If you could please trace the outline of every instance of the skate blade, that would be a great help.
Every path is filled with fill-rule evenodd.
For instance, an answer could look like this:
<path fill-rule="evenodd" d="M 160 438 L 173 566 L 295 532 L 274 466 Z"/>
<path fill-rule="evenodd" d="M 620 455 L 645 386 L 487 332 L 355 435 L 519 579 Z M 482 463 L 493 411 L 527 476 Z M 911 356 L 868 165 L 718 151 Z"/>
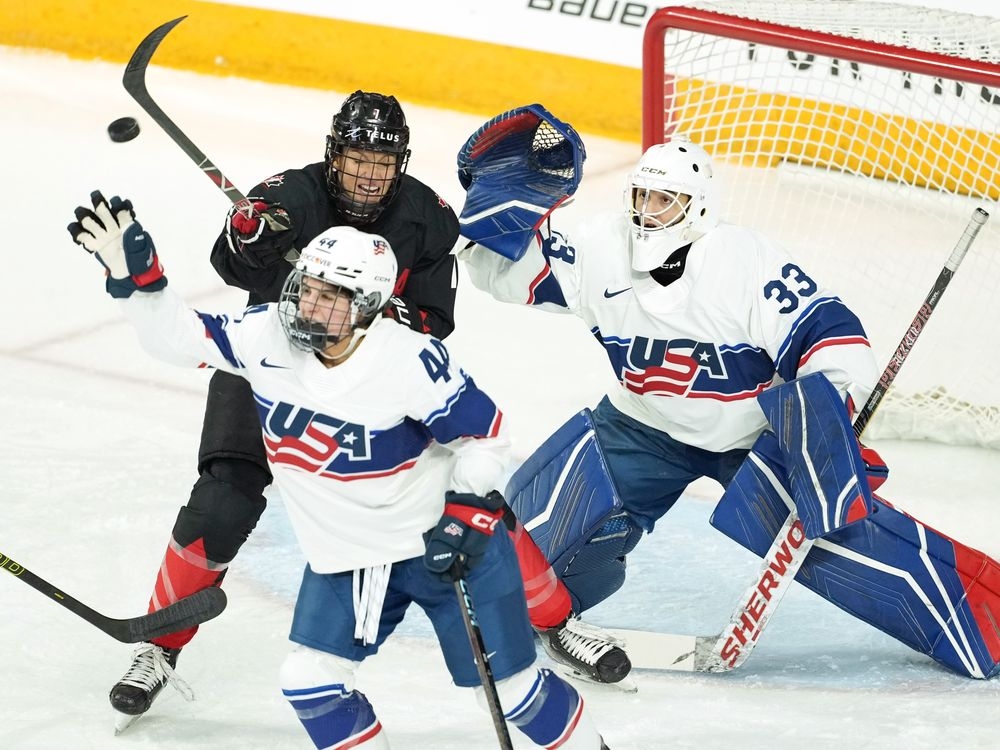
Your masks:
<path fill-rule="evenodd" d="M 608 683 L 596 681 L 590 676 L 560 662 L 553 661 L 553 665 L 558 672 L 564 676 L 568 677 L 577 682 L 596 688 L 632 694 L 638 692 L 638 685 L 630 675 L 626 675 L 622 680 L 614 683 Z"/>
<path fill-rule="evenodd" d="M 125 714 L 114 710 L 114 735 L 117 736 L 126 730 L 142 717 L 142 714 L 135 715 Z"/>

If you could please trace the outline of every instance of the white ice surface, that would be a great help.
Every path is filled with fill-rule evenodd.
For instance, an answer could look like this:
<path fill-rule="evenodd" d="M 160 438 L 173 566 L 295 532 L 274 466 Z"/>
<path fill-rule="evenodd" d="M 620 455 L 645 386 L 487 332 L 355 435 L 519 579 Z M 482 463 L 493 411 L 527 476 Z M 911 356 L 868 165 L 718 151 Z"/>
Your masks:
<path fill-rule="evenodd" d="M 134 104 L 120 86 L 122 68 L 0 48 L 0 254 L 2 454 L 0 551 L 104 613 L 120 618 L 142 613 L 176 513 L 193 483 L 207 372 L 172 370 L 145 358 L 103 287 L 100 268 L 71 242 L 64 227 L 94 188 L 129 196 L 157 244 L 171 282 L 191 303 L 208 310 L 240 307 L 244 295 L 222 287 L 206 257 L 224 216 L 227 200 Z M 611 748 L 637 748 L 992 748 L 1000 745 L 1000 683 L 959 678 L 802 589 L 791 590 L 746 666 L 730 676 L 638 673 L 636 695 L 586 686 L 582 691 Z M 185 649 L 179 670 L 197 694 L 190 704 L 168 688 L 145 718 L 120 737 L 112 737 L 107 691 L 128 665 L 129 650 L 10 576 L 0 576 L 0 749 L 25 750 L 64 748 L 287 749 L 311 745 L 276 686 L 302 562 L 277 496 L 226 578 L 231 605 Z M 504 407 L 522 457 L 578 408 L 594 404 L 611 379 L 603 356 L 579 321 L 496 304 L 463 282 L 451 352 Z M 228 177 L 245 189 L 269 174 L 320 158 L 329 117 L 344 95 L 152 69 L 148 78 L 154 97 Z M 717 633 L 757 568 L 757 561 L 706 523 L 719 488 L 699 481 L 630 559 L 630 577 L 623 590 L 588 615 L 595 623 L 705 634 Z M 470 692 L 451 685 L 425 619 L 415 610 L 380 655 L 362 665 L 359 686 L 371 697 L 396 748 L 450 750 L 497 747 L 489 718 L 475 706 Z M 1000 555 L 1000 465 L 996 453 L 918 443 L 876 443 L 893 470 L 884 495 L 934 527 L 994 556 Z M 460 206 L 453 154 L 483 118 L 407 106 L 414 150 L 410 171 Z M 636 145 L 588 137 L 587 180 L 563 221 L 616 204 L 621 177 L 639 152 Z M 143 132 L 134 142 L 112 145 L 103 129 L 114 118 L 137 116 Z"/>

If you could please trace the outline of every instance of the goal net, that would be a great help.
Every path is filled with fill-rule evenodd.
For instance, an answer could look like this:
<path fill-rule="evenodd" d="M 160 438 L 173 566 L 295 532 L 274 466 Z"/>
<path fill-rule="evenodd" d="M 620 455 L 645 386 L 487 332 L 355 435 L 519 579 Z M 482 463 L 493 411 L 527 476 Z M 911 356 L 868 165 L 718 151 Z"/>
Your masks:
<path fill-rule="evenodd" d="M 887 364 L 977 206 L 992 214 L 866 432 L 869 437 L 904 437 L 1000 448 L 1000 135 L 1000 19 L 867 0 L 752 0 L 693 4 L 659 9 L 646 26 L 643 56 L 643 128 L 644 148 L 681 132 L 707 149 L 720 166 L 725 219 L 759 229 L 790 251 L 814 277 L 836 292 L 859 314 L 870 336 L 880 369 Z"/>

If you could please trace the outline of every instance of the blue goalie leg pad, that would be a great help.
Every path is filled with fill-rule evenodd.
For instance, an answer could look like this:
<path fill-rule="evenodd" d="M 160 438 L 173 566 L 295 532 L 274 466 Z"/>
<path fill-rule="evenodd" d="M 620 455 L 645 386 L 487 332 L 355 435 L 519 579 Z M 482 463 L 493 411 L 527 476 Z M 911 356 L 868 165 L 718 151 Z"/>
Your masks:
<path fill-rule="evenodd" d="M 1000 673 L 1000 565 L 988 556 L 953 540 L 891 506 L 888 502 L 874 495 L 871 516 L 816 541 L 795 580 L 837 606 L 961 675 L 987 679 Z M 764 433 L 724 494 L 711 518 L 712 525 L 758 555 L 765 554 L 791 509 L 789 482 L 782 466 L 782 455 L 774 434 Z"/>
<path fill-rule="evenodd" d="M 859 446 L 840 395 L 823 373 L 815 373 L 762 392 L 758 400 L 778 440 L 791 490 L 791 494 L 807 538 L 814 539 L 827 535 L 867 516 L 871 512 L 872 498 Z"/>
<path fill-rule="evenodd" d="M 579 548 L 601 527 L 606 519 L 621 508 L 622 504 L 609 474 L 603 453 L 595 433 L 590 410 L 585 409 L 572 417 L 544 442 L 511 477 L 505 493 L 509 505 L 558 574 L 566 568 Z"/>

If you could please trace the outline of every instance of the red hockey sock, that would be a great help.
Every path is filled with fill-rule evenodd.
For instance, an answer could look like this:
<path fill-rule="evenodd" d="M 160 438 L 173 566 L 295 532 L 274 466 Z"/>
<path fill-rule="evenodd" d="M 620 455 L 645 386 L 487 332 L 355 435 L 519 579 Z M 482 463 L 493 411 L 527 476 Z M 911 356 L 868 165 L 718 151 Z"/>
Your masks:
<path fill-rule="evenodd" d="M 219 584 L 229 564 L 211 562 L 206 557 L 203 540 L 200 538 L 187 547 L 181 548 L 172 537 L 158 573 L 153 594 L 149 603 L 149 612 L 157 611 L 178 600 L 210 586 Z M 191 628 L 154 639 L 153 642 L 164 648 L 181 648 L 193 638 L 198 628 L 196 626 Z"/>
<path fill-rule="evenodd" d="M 543 554 L 525 530 L 521 522 L 517 521 L 515 528 L 510 532 L 518 559 L 525 590 L 530 620 L 534 628 L 547 629 L 560 624 L 570 615 L 572 607 L 570 595 L 564 584 L 560 581 Z"/>

